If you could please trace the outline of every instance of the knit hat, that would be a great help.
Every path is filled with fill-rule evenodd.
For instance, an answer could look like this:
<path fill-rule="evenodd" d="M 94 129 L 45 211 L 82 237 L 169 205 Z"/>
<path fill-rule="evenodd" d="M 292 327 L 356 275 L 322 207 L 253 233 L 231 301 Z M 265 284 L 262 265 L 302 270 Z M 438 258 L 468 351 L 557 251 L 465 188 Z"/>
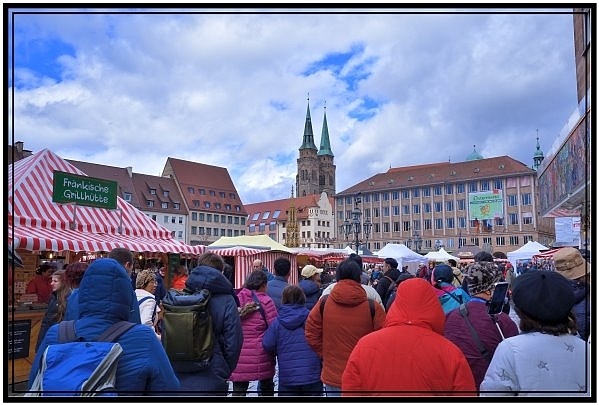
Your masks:
<path fill-rule="evenodd" d="M 471 295 L 475 295 L 492 289 L 493 284 L 501 280 L 502 273 L 494 262 L 484 262 L 474 262 L 468 265 L 464 271 L 464 278 L 468 286 L 468 293 Z"/>
<path fill-rule="evenodd" d="M 439 264 L 434 267 L 432 274 L 431 279 L 433 283 L 440 281 L 448 283 L 452 283 L 453 279 L 453 271 L 451 267 L 446 264 Z"/>
<path fill-rule="evenodd" d="M 306 278 L 310 278 L 311 277 L 315 274 L 324 272 L 323 271 L 323 269 L 316 268 L 315 266 L 308 264 L 310 265 L 307 265 L 302 269 L 301 276 Z"/>
<path fill-rule="evenodd" d="M 514 280 L 512 294 L 514 305 L 521 311 L 530 317 L 538 321 L 551 323 L 560 321 L 566 318 L 570 312 L 575 302 L 575 296 L 569 280 L 557 272 L 549 271 L 530 271 L 519 276 Z"/>
<path fill-rule="evenodd" d="M 136 279 L 136 288 L 138 289 L 142 289 L 146 287 L 151 281 L 156 281 L 156 277 L 155 272 L 150 269 L 146 269 L 138 273 Z"/>
<path fill-rule="evenodd" d="M 589 270 L 589 267 L 579 251 L 575 248 L 571 247 L 565 247 L 558 250 L 553 256 L 556 271 L 568 279 L 573 280 L 581 277 L 587 274 Z"/>

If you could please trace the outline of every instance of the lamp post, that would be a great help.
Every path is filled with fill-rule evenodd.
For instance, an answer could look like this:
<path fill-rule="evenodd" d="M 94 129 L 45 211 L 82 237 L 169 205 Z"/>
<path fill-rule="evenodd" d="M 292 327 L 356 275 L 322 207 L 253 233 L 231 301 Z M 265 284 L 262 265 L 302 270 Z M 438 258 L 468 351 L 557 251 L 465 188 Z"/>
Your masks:
<path fill-rule="evenodd" d="M 355 240 L 356 254 L 359 254 L 360 237 L 360 233 L 362 233 L 365 239 L 365 244 L 367 244 L 369 235 L 372 228 L 372 223 L 368 217 L 362 222 L 361 219 L 362 213 L 358 206 L 361 202 L 361 197 L 354 197 L 354 208 L 351 214 L 351 218 L 346 218 L 343 223 L 343 229 L 345 236 L 346 240 L 349 240 L 349 236 L 353 233 Z"/>
<path fill-rule="evenodd" d="M 418 232 L 416 232 L 418 231 L 414 232 L 414 245 L 416 253 L 419 253 L 421 249 L 423 240 L 422 239 Z"/>

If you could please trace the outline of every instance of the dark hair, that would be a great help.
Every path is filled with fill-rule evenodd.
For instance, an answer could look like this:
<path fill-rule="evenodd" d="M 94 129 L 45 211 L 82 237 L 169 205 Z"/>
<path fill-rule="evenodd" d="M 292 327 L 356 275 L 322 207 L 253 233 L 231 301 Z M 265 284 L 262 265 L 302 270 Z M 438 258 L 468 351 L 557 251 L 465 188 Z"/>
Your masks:
<path fill-rule="evenodd" d="M 77 262 L 69 264 L 66 268 L 65 274 L 67 282 L 71 288 L 78 288 L 83 277 L 84 273 L 88 266 L 88 263 L 84 262 Z"/>
<path fill-rule="evenodd" d="M 274 262 L 274 270 L 276 275 L 284 277 L 288 275 L 290 273 L 291 265 L 291 261 L 284 257 L 278 257 Z"/>
<path fill-rule="evenodd" d="M 398 263 L 396 259 L 392 258 L 385 258 L 384 261 L 384 263 L 388 264 L 392 269 L 397 269 L 398 267 Z"/>
<path fill-rule="evenodd" d="M 457 266 L 457 264 L 456 260 L 452 259 L 448 259 L 448 261 L 447 261 L 450 266 L 455 267 Z"/>
<path fill-rule="evenodd" d="M 44 262 L 46 263 L 42 263 L 36 270 L 36 274 L 40 275 L 49 270 L 56 270 L 57 267 L 55 263 L 54 263 Z"/>
<path fill-rule="evenodd" d="M 503 252 L 499 251 L 497 251 L 492 254 L 492 255 L 494 258 L 503 259 L 507 259 L 507 255 Z"/>
<path fill-rule="evenodd" d="M 494 260 L 493 256 L 489 253 L 485 251 L 481 251 L 474 255 L 474 261 L 477 262 L 493 262 Z"/>
<path fill-rule="evenodd" d="M 363 262 L 362 257 L 355 253 L 351 253 L 348 258 L 349 259 L 353 260 L 357 263 L 358 263 L 361 269 L 363 266 Z"/>
<path fill-rule="evenodd" d="M 292 304 L 305 305 L 306 298 L 305 294 L 301 288 L 295 285 L 289 285 L 283 289 L 282 293 L 281 304 Z"/>
<path fill-rule="evenodd" d="M 108 258 L 112 258 L 118 262 L 124 267 L 126 263 L 130 263 L 133 264 L 134 260 L 132 252 L 128 249 L 124 248 L 116 248 L 112 249 L 108 256 Z"/>
<path fill-rule="evenodd" d="M 223 257 L 213 252 L 206 252 L 199 256 L 197 260 L 198 260 L 198 266 L 205 265 L 216 269 L 222 272 L 224 268 L 225 263 Z"/>
<path fill-rule="evenodd" d="M 245 288 L 252 290 L 256 290 L 260 289 L 263 285 L 267 284 L 267 275 L 261 270 L 253 270 L 247 277 L 245 283 Z"/>
<path fill-rule="evenodd" d="M 517 307 L 514 307 L 519 318 L 519 327 L 522 333 L 531 332 L 539 332 L 557 336 L 567 334 L 577 334 L 577 325 L 575 315 L 572 311 L 568 314 L 568 317 L 556 322 L 545 322 L 534 319 L 529 316 Z"/>
<path fill-rule="evenodd" d="M 336 270 L 336 281 L 346 279 L 350 279 L 361 283 L 361 276 L 362 270 L 356 259 L 348 258 L 339 263 Z"/>

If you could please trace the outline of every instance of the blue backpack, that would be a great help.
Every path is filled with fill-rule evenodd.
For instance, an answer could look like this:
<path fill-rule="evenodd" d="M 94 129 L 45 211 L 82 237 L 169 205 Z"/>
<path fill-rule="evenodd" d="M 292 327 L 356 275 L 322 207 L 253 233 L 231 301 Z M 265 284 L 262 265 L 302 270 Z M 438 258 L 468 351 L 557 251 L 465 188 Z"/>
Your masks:
<path fill-rule="evenodd" d="M 29 392 L 24 396 L 86 396 L 101 395 L 112 396 L 117 395 L 115 389 L 118 361 L 123 349 L 119 343 L 114 343 L 121 335 L 136 324 L 124 321 L 113 324 L 95 341 L 82 341 L 77 338 L 74 325 L 76 321 L 61 321 L 58 327 L 58 339 L 59 343 L 48 346 L 42 356 L 39 370 Z"/>
<path fill-rule="evenodd" d="M 443 310 L 446 315 L 453 310 L 460 307 L 460 305 L 470 301 L 471 297 L 461 288 L 456 288 L 450 291 L 445 291 L 445 293 L 439 297 L 440 302 Z"/>

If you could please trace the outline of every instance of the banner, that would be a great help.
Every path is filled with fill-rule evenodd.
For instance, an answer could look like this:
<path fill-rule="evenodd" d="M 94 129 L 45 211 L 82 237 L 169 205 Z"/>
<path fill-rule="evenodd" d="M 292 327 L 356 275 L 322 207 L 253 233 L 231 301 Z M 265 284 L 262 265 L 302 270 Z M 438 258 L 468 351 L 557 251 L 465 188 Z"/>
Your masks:
<path fill-rule="evenodd" d="M 503 218 L 504 215 L 503 210 L 504 202 L 503 195 L 501 190 L 492 190 L 494 191 L 489 191 L 473 193 L 469 193 L 468 197 L 469 199 L 469 220 L 491 220 L 495 218 Z"/>

